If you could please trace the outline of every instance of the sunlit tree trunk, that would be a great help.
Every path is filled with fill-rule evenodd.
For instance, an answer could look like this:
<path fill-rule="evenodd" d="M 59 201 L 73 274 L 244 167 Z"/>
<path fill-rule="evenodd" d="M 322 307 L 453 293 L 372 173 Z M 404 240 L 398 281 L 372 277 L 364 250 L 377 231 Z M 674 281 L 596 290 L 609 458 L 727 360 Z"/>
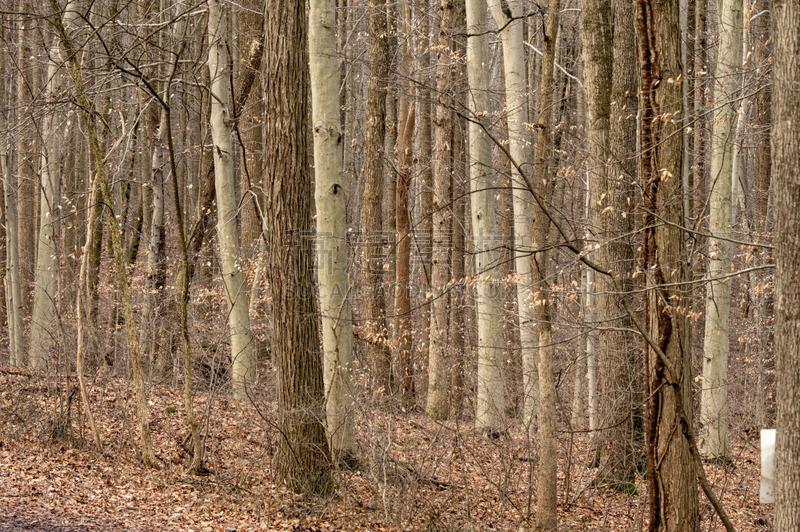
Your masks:
<path fill-rule="evenodd" d="M 707 458 L 725 458 L 728 454 L 727 417 L 727 384 L 731 295 L 731 278 L 718 279 L 731 271 L 733 249 L 730 240 L 732 232 L 732 187 L 735 127 L 737 119 L 739 79 L 742 50 L 742 0 L 722 0 L 717 18 L 718 52 L 714 92 L 715 104 L 712 121 L 709 229 L 708 251 L 710 260 L 707 272 L 708 283 L 706 289 L 702 392 L 700 410 L 701 427 L 700 450 Z"/>
<path fill-rule="evenodd" d="M 331 451 L 335 459 L 351 459 L 355 453 L 353 400 L 351 382 L 353 366 L 353 342 L 351 297 L 348 278 L 348 258 L 346 217 L 347 191 L 344 182 L 341 119 L 339 105 L 340 69 L 336 51 L 336 0 L 311 0 L 309 17 L 309 50 L 312 103 L 312 123 L 314 140 L 316 221 L 317 233 L 317 263 L 322 320 L 327 427 Z"/>
<path fill-rule="evenodd" d="M 476 425 L 479 429 L 498 434 L 504 427 L 505 400 L 503 374 L 503 343 L 502 316 L 503 294 L 499 270 L 498 233 L 495 209 L 495 192 L 493 188 L 492 145 L 484 127 L 489 127 L 485 117 L 489 115 L 489 57 L 487 28 L 487 11 L 486 0 L 469 0 L 466 5 L 467 33 L 473 35 L 467 42 L 467 73 L 469 85 L 468 102 L 472 120 L 469 124 L 469 174 L 470 206 L 476 279 L 475 292 L 478 333 L 478 393 L 476 409 Z"/>
<path fill-rule="evenodd" d="M 233 113 L 227 37 L 230 10 L 221 0 L 210 0 L 208 27 L 209 42 L 208 63 L 211 81 L 211 130 L 213 142 L 214 171 L 217 207 L 217 230 L 219 237 L 219 248 L 223 282 L 228 309 L 228 321 L 231 343 L 232 377 L 234 395 L 239 399 L 246 399 L 255 381 L 255 363 L 252 350 L 246 285 L 241 266 L 239 238 L 236 220 L 238 209 L 235 187 L 233 162 L 232 123 Z"/>
<path fill-rule="evenodd" d="M 293 490 L 303 492 L 327 493 L 331 490 L 330 455 L 323 421 L 325 416 L 323 367 L 320 355 L 313 263 L 312 187 L 308 161 L 308 68 L 306 48 L 306 17 L 304 1 L 269 0 L 266 11 L 267 43 L 265 86 L 267 101 L 265 116 L 267 211 L 271 213 L 266 224 L 269 264 L 267 271 L 273 306 L 273 362 L 277 371 L 277 428 L 280 435 L 275 463 L 277 477 Z"/>

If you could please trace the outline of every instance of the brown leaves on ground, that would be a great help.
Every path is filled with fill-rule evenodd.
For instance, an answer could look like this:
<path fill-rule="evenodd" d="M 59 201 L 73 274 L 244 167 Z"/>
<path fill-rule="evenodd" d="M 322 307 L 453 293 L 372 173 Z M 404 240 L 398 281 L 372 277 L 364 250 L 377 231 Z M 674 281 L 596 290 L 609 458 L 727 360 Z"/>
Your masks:
<path fill-rule="evenodd" d="M 93 448 L 73 379 L 52 379 L 0 367 L 0 526 L 0 530 L 77 531 L 91 530 L 276 531 L 309 532 L 341 530 L 526 530 L 534 527 L 536 446 L 516 430 L 498 439 L 484 439 L 465 424 L 433 422 L 420 414 L 390 414 L 369 405 L 358 408 L 359 468 L 336 472 L 337 496 L 326 499 L 305 497 L 288 492 L 272 479 L 272 452 L 277 438 L 272 421 L 272 404 L 240 404 L 220 395 L 198 397 L 195 411 L 203 416 L 209 476 L 192 478 L 184 472 L 188 462 L 185 421 L 180 391 L 152 385 L 150 399 L 154 445 L 163 468 L 157 471 L 142 468 L 136 458 L 114 394 L 115 387 L 126 407 L 128 422 L 133 425 L 132 389 L 124 381 L 96 377 L 91 388 L 92 405 L 105 449 L 102 453 Z M 596 470 L 585 467 L 591 457 L 585 435 L 574 435 L 569 479 L 565 476 L 570 436 L 560 433 L 559 521 L 563 530 L 642 530 L 646 512 L 645 479 L 637 478 L 637 495 L 628 495 L 592 486 Z M 707 465 L 708 476 L 739 531 L 771 530 L 772 505 L 758 505 L 759 460 L 756 439 L 736 441 L 731 465 Z M 722 529 L 709 504 L 700 495 L 705 530 Z"/>

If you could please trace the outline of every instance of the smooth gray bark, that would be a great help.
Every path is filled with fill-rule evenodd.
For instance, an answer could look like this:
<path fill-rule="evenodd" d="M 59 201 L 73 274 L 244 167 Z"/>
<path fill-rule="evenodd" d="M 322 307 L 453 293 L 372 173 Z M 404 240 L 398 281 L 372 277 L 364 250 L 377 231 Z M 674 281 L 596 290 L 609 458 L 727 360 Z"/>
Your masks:
<path fill-rule="evenodd" d="M 708 279 L 705 308 L 705 324 L 701 405 L 700 417 L 702 429 L 699 442 L 701 452 L 708 458 L 722 458 L 728 456 L 727 415 L 727 383 L 731 294 L 730 279 L 717 279 L 731 271 L 733 247 L 729 240 L 732 233 L 732 189 L 734 145 L 738 103 L 739 75 L 742 51 L 742 0 L 723 0 L 719 2 L 717 29 L 718 35 L 718 54 L 714 93 L 716 102 L 711 123 L 713 129 L 711 155 L 709 231 L 713 236 L 709 240 L 709 264 L 707 274 Z"/>
<path fill-rule="evenodd" d="M 344 183 L 341 116 L 339 106 L 340 69 L 336 49 L 336 0 L 311 0 L 309 18 L 309 55 L 312 101 L 312 123 L 314 140 L 316 223 L 317 235 L 316 244 L 318 276 L 322 322 L 327 429 L 331 451 L 335 458 L 347 458 L 355 452 L 352 386 L 353 349 L 352 309 L 348 276 L 348 258 L 346 236 L 346 219 L 347 191 Z"/>
<path fill-rule="evenodd" d="M 211 131 L 212 135 L 217 209 L 217 226 L 222 277 L 229 314 L 228 321 L 231 343 L 232 378 L 234 394 L 237 399 L 245 399 L 255 380 L 255 362 L 252 350 L 247 297 L 248 293 L 241 267 L 239 252 L 239 238 L 236 220 L 238 210 L 233 163 L 232 122 L 233 117 L 227 37 L 227 29 L 230 10 L 222 0 L 210 0 L 208 27 L 209 41 L 208 64 L 211 81 Z"/>
<path fill-rule="evenodd" d="M 475 287 L 478 334 L 478 389 L 476 423 L 477 428 L 490 433 L 499 433 L 504 427 L 505 399 L 503 373 L 503 348 L 502 315 L 503 294 L 499 271 L 498 232 L 495 209 L 495 192 L 493 188 L 492 145 L 481 123 L 489 113 L 489 66 L 488 37 L 485 33 L 487 11 L 486 0 L 469 0 L 466 5 L 467 31 L 473 35 L 467 42 L 467 73 L 469 85 L 468 104 L 473 120 L 469 124 L 469 175 L 470 203 L 476 279 Z"/>

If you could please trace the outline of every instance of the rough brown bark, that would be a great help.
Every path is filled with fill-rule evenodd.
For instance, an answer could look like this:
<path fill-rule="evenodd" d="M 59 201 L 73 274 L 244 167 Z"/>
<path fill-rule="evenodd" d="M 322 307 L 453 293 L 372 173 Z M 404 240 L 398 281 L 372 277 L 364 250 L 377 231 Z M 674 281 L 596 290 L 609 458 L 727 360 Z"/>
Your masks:
<path fill-rule="evenodd" d="M 37 161 L 38 142 L 24 135 L 18 135 L 17 142 L 18 187 L 17 194 L 20 285 L 22 309 L 23 316 L 30 316 L 32 302 L 31 291 L 36 245 L 36 196 L 38 191 L 36 174 L 38 166 Z M 37 62 L 29 60 L 32 55 L 31 43 L 36 25 L 34 17 L 21 17 L 18 27 L 18 62 L 19 68 L 17 74 L 17 102 L 20 119 L 32 120 L 34 112 L 32 107 L 33 97 L 39 90 L 39 77 L 36 71 Z M 20 11 L 30 12 L 28 2 L 20 2 Z"/>
<path fill-rule="evenodd" d="M 415 123 L 415 107 L 409 106 L 399 150 L 399 158 L 396 193 L 396 255 L 397 259 L 396 276 L 395 309 L 397 317 L 396 333 L 400 372 L 400 386 L 403 403 L 410 407 L 414 399 L 414 391 L 411 322 L 410 283 L 410 268 L 411 244 L 409 206 L 409 188 L 413 163 L 413 147 Z"/>
<path fill-rule="evenodd" d="M 694 92 L 693 96 L 695 117 L 694 121 L 693 166 L 691 181 L 693 196 L 691 203 L 695 209 L 688 214 L 698 226 L 704 209 L 706 175 L 706 143 L 708 119 L 706 115 L 709 104 L 709 96 L 707 92 L 707 85 L 709 62 L 707 48 L 708 44 L 707 21 L 707 0 L 696 0 L 695 5 L 695 13 L 694 62 Z"/>
<path fill-rule="evenodd" d="M 549 256 L 548 247 L 550 219 L 538 204 L 534 209 L 532 240 L 531 274 L 533 294 L 538 333 L 538 367 L 539 389 L 538 432 L 540 449 L 540 462 L 537 487 L 537 529 L 545 531 L 557 530 L 557 481 L 556 394 L 553 361 L 554 351 L 552 337 L 551 306 L 549 295 L 551 290 L 548 279 Z M 550 180 L 549 167 L 553 144 L 552 121 L 552 102 L 555 88 L 554 77 L 554 64 L 560 24 L 560 0 L 549 0 L 544 38 L 540 84 L 540 103 L 537 121 L 537 150 L 534 170 L 533 185 L 540 198 L 547 198 L 547 184 Z"/>
<path fill-rule="evenodd" d="M 418 275 L 421 297 L 419 305 L 419 325 L 418 352 L 427 354 L 429 349 L 430 323 L 430 301 L 426 296 L 430 286 L 433 194 L 432 149 L 432 135 L 430 78 L 427 74 L 431 66 L 430 41 L 431 27 L 429 9 L 430 0 L 416 0 L 417 14 L 420 20 L 419 30 L 421 51 L 419 59 L 421 75 L 418 94 L 419 120 L 419 144 L 420 148 L 419 159 L 419 219 L 414 225 L 418 227 L 416 247 L 419 254 L 419 271 Z M 423 364 L 428 364 L 426 359 Z"/>
<path fill-rule="evenodd" d="M 776 267 L 775 342 L 777 386 L 776 398 L 777 414 L 775 504 L 775 530 L 782 532 L 800 529 L 800 406 L 800 325 L 800 283 L 800 214 L 800 181 L 797 176 L 797 163 L 800 158 L 800 100 L 797 89 L 800 84 L 800 0 L 774 0 L 772 9 L 773 75 L 772 175 L 774 180 Z"/>
<path fill-rule="evenodd" d="M 770 127 L 772 119 L 771 106 L 771 84 L 766 80 L 755 97 L 754 114 L 759 133 L 756 142 L 755 197 L 756 217 L 754 238 L 762 239 L 770 227 L 769 220 L 771 169 Z M 760 0 L 753 6 L 753 12 L 759 15 L 751 25 L 755 50 L 756 75 L 758 79 L 768 78 L 769 67 L 771 59 L 770 50 L 770 14 L 768 10 L 771 4 L 770 0 Z M 756 423 L 760 426 L 770 426 L 767 418 L 766 361 L 768 350 L 767 344 L 769 332 L 767 327 L 758 327 L 757 342 L 751 344 L 753 348 L 752 356 L 757 360 L 758 371 L 756 385 Z M 759 324 L 768 316 L 766 287 L 763 276 L 757 275 L 756 290 L 753 317 L 753 322 Z M 771 262 L 770 254 L 765 249 L 759 252 L 762 264 Z"/>
<path fill-rule="evenodd" d="M 452 221 L 451 196 L 452 146 L 453 122 L 451 108 L 455 67 L 452 62 L 454 44 L 449 33 L 455 25 L 455 0 L 442 0 L 440 6 L 440 17 L 436 81 L 437 103 L 435 108 L 434 127 L 433 188 L 431 284 L 432 299 L 428 359 L 428 381 L 426 413 L 436 419 L 446 419 L 449 413 L 450 392 L 449 329 L 449 301 L 452 295 L 449 282 L 451 278 L 450 260 Z"/>
<path fill-rule="evenodd" d="M 699 531 L 699 507 L 694 459 L 687 438 L 675 437 L 684 431 L 682 424 L 692 419 L 691 386 L 691 352 L 685 341 L 687 298 L 680 283 L 686 281 L 684 235 L 680 227 L 683 222 L 682 180 L 683 176 L 683 139 L 676 133 L 680 125 L 663 117 L 673 114 L 680 117 L 682 110 L 682 85 L 677 81 L 682 71 L 680 45 L 679 0 L 637 0 L 636 26 L 639 44 L 639 70 L 642 156 L 640 168 L 644 199 L 642 266 L 646 276 L 645 315 L 646 329 L 675 372 L 670 372 L 651 346 L 645 348 L 647 409 L 646 436 L 649 513 L 649 531 Z"/>
<path fill-rule="evenodd" d="M 388 65 L 386 2 L 379 2 L 369 6 L 370 64 L 370 73 L 367 90 L 364 169 L 364 186 L 362 196 L 361 225 L 361 261 L 362 311 L 360 336 L 367 340 L 367 359 L 373 371 L 373 392 L 377 395 L 390 394 L 392 390 L 391 367 L 391 355 L 388 345 L 388 334 L 385 312 L 385 296 L 381 281 L 384 262 L 382 226 L 382 197 L 384 169 L 383 153 L 384 148 Z"/>
<path fill-rule="evenodd" d="M 277 373 L 278 429 L 280 439 L 276 463 L 277 475 L 290 489 L 301 492 L 325 493 L 331 491 L 330 457 L 325 428 L 324 388 L 315 292 L 312 210 L 312 189 L 308 161 L 308 67 L 306 47 L 306 19 L 304 1 L 269 0 L 266 12 L 267 33 L 265 86 L 267 106 L 265 118 L 267 205 L 268 212 L 267 233 L 269 264 L 267 275 L 272 297 L 274 329 L 272 354 Z"/>
<path fill-rule="evenodd" d="M 613 270 L 615 279 L 598 275 L 595 282 L 596 298 L 595 315 L 603 321 L 598 332 L 598 377 L 600 391 L 598 405 L 601 430 L 596 435 L 598 448 L 601 452 L 601 474 L 603 480 L 622 490 L 632 490 L 636 469 L 635 441 L 636 437 L 634 414 L 638 387 L 635 342 L 628 331 L 632 326 L 621 305 L 621 294 L 616 290 L 615 281 L 627 291 L 631 286 L 631 269 L 633 265 L 633 249 L 626 236 L 632 229 L 632 208 L 633 192 L 630 184 L 635 174 L 636 138 L 636 73 L 634 35 L 628 30 L 633 24 L 633 4 L 624 2 L 615 3 L 614 30 L 612 37 L 611 1 L 584 1 L 581 22 L 589 149 L 590 225 L 597 247 L 595 259 Z"/>

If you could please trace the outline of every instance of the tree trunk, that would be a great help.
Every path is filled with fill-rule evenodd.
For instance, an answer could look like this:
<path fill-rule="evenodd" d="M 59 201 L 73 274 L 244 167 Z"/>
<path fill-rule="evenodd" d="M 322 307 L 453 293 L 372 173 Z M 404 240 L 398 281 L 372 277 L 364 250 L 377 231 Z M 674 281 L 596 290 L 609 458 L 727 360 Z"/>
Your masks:
<path fill-rule="evenodd" d="M 705 307 L 705 329 L 703 355 L 703 372 L 700 421 L 702 429 L 699 442 L 701 451 L 707 458 L 720 459 L 728 456 L 727 415 L 727 381 L 729 346 L 729 321 L 731 301 L 731 279 L 717 279 L 731 272 L 733 247 L 729 240 L 732 234 L 732 186 L 735 128 L 737 119 L 739 80 L 742 51 L 742 0 L 722 0 L 718 16 L 717 28 L 718 38 L 718 55 L 715 80 L 714 97 L 717 102 L 714 109 L 712 123 L 712 138 L 709 227 L 708 251 L 710 260 L 707 272 L 708 280 Z"/>
<path fill-rule="evenodd" d="M 775 460 L 776 468 L 775 495 L 775 530 L 781 532 L 800 529 L 800 499 L 797 495 L 800 488 L 800 344 L 797 340 L 800 336 L 800 285 L 797 281 L 800 274 L 800 186 L 797 177 L 797 164 L 800 159 L 800 101 L 797 90 L 800 78 L 800 0 L 773 0 L 772 12 L 773 68 L 772 106 L 773 112 L 772 141 L 772 174 L 775 184 L 775 243 L 776 268 L 775 341 L 777 388 L 776 394 L 777 414 L 776 424 L 777 432 Z"/>
<path fill-rule="evenodd" d="M 632 4 L 620 2 L 615 5 L 614 24 L 616 30 L 612 36 L 611 1 L 596 2 L 584 1 L 581 16 L 581 36 L 584 66 L 584 83 L 586 98 L 589 159 L 589 212 L 595 260 L 613 268 L 614 278 L 602 275 L 595 278 L 596 304 L 592 306 L 598 317 L 607 322 L 598 331 L 598 374 L 601 392 L 598 413 L 602 430 L 596 434 L 597 449 L 601 451 L 601 480 L 623 491 L 633 491 L 636 470 L 635 427 L 637 368 L 634 341 L 629 331 L 632 327 L 630 320 L 624 313 L 621 302 L 622 295 L 615 284 L 631 289 L 630 270 L 633 264 L 633 249 L 627 238 L 632 229 L 632 192 L 630 184 L 635 175 L 634 163 L 636 154 L 635 119 L 636 73 L 634 39 L 629 29 L 634 23 Z"/>
<path fill-rule="evenodd" d="M 441 420 L 448 417 L 450 405 L 450 371 L 448 326 L 451 275 L 449 264 L 451 248 L 452 214 L 451 203 L 451 176 L 452 132 L 453 128 L 451 92 L 453 88 L 455 67 L 452 62 L 454 44 L 450 34 L 455 26 L 455 0 L 441 0 L 436 81 L 437 104 L 435 108 L 434 129 L 433 190 L 431 284 L 432 300 L 428 360 L 428 383 L 426 413 L 433 418 Z"/>
<path fill-rule="evenodd" d="M 170 354 L 162 351 L 158 345 L 158 331 L 161 327 L 160 311 L 164 298 L 164 291 L 166 283 L 166 251 L 164 195 L 164 141 L 166 125 L 166 115 L 164 111 L 155 110 L 149 124 L 150 128 L 152 153 L 149 188 L 151 192 L 152 205 L 150 230 L 147 242 L 145 297 L 142 315 L 144 326 L 140 334 L 140 344 L 148 355 L 152 365 L 158 360 L 170 359 Z M 96 272 L 94 282 L 89 283 L 95 287 L 93 293 L 97 290 L 100 261 L 100 252 L 102 244 L 102 228 L 99 234 L 95 233 L 93 240 L 94 244 L 92 258 L 92 272 Z"/>
<path fill-rule="evenodd" d="M 0 177 L 3 181 L 6 233 L 6 293 L 7 315 L 10 359 L 10 366 L 21 367 L 25 364 L 25 354 L 23 334 L 21 290 L 19 255 L 17 203 L 17 196 L 18 190 L 16 173 L 12 171 L 9 162 L 9 151 L 11 147 L 9 143 L 7 122 L 5 113 L 0 113 L 0 160 Z"/>
<path fill-rule="evenodd" d="M 762 132 L 758 138 L 756 145 L 755 205 L 757 238 L 763 238 L 770 226 L 768 218 L 771 174 L 770 125 L 772 120 L 771 109 L 771 85 L 768 77 L 755 98 L 755 116 L 758 129 Z M 754 7 L 754 12 L 759 14 L 752 26 L 754 31 L 756 75 L 759 79 L 763 79 L 768 68 L 770 57 L 770 15 L 768 9 L 771 0 L 759 0 Z M 765 361 L 769 353 L 767 344 L 768 328 L 759 326 L 755 348 L 758 371 L 756 388 L 756 423 L 760 426 L 768 426 L 767 415 L 767 399 Z M 767 301 L 764 276 L 757 276 L 762 283 L 757 291 L 753 322 L 760 325 L 767 316 Z M 770 254 L 765 250 L 760 253 L 762 264 L 771 261 Z"/>
<path fill-rule="evenodd" d="M 61 42 L 57 37 L 51 46 L 47 71 L 46 97 L 49 101 L 49 109 L 43 120 L 42 127 L 43 145 L 41 169 L 41 189 L 39 234 L 37 244 L 34 296 L 28 358 L 29 367 L 42 371 L 48 367 L 49 353 L 55 328 L 53 324 L 57 294 L 57 284 L 56 273 L 59 262 L 59 252 L 56 240 L 60 217 L 61 181 L 60 171 L 61 143 L 64 138 L 60 116 L 63 110 L 56 103 L 63 96 L 59 93 L 63 88 L 64 72 L 59 58 L 62 52 Z M 71 20 L 77 15 L 72 11 L 65 11 Z"/>
<path fill-rule="evenodd" d="M 548 269 L 549 253 L 548 249 L 549 219 L 538 205 L 534 210 L 531 245 L 534 253 L 529 260 L 532 280 L 533 300 L 527 304 L 533 305 L 538 332 L 538 372 L 539 384 L 538 433 L 540 449 L 540 462 L 537 486 L 537 529 L 545 531 L 557 530 L 557 458 L 556 415 L 557 399 L 553 366 L 554 350 L 553 346 Z M 547 191 L 546 183 L 550 180 L 549 167 L 553 146 L 551 127 L 554 89 L 554 64 L 560 24 L 560 0 L 549 0 L 544 36 L 540 85 L 540 98 L 539 113 L 536 126 L 538 132 L 536 157 L 532 184 L 540 198 L 546 198 Z"/>
<path fill-rule="evenodd" d="M 504 428 L 505 402 L 503 372 L 503 293 L 499 266 L 500 262 L 493 184 L 492 151 L 491 142 L 484 128 L 490 126 L 484 121 L 490 110 L 489 87 L 489 58 L 488 35 L 484 33 L 487 26 L 487 11 L 486 0 L 469 0 L 466 5 L 467 33 L 475 36 L 469 37 L 467 43 L 467 74 L 469 85 L 469 110 L 473 120 L 469 124 L 469 172 L 470 206 L 475 266 L 475 296 L 478 332 L 478 388 L 476 426 L 481 430 L 491 433 L 500 433 Z"/>
<path fill-rule="evenodd" d="M 580 24 L 581 53 L 583 66 L 584 100 L 586 109 L 588 185 L 587 203 L 589 227 L 587 233 L 587 245 L 594 249 L 593 258 L 602 264 L 609 264 L 603 255 L 607 250 L 607 232 L 604 224 L 608 217 L 603 217 L 603 210 L 607 205 L 604 201 L 613 188 L 609 180 L 610 146 L 611 89 L 613 57 L 611 0 L 582 0 Z M 608 297 L 603 297 L 606 292 L 600 286 L 605 280 L 602 276 L 594 282 L 594 272 L 587 272 L 587 311 L 605 321 L 617 313 Z M 588 362 L 589 376 L 590 430 L 596 430 L 599 413 L 597 391 L 597 359 L 603 360 L 611 355 L 600 345 L 599 351 L 591 348 L 592 336 L 591 331 L 587 340 L 587 353 L 593 353 Z M 610 386 L 603 386 L 603 394 L 614 394 Z M 598 334 L 598 340 L 602 340 L 602 329 Z M 615 217 L 622 214 L 617 212 L 610 212 Z M 602 435 L 593 432 L 598 438 Z"/>
<path fill-rule="evenodd" d="M 380 2 L 369 7 L 370 62 L 370 73 L 367 91 L 366 114 L 366 130 L 364 136 L 364 186 L 362 196 L 361 225 L 361 259 L 362 311 L 362 335 L 367 341 L 367 359 L 373 370 L 373 393 L 378 396 L 390 394 L 392 390 L 391 373 L 391 354 L 389 349 L 385 311 L 385 296 L 382 284 L 384 258 L 382 236 L 382 199 L 384 168 L 383 152 L 384 148 L 388 68 L 386 2 Z"/>
<path fill-rule="evenodd" d="M 709 63 L 707 18 L 708 14 L 707 0 L 695 0 L 695 7 L 694 70 L 694 108 L 695 118 L 694 122 L 693 165 L 692 185 L 694 197 L 690 203 L 694 205 L 694 211 L 687 214 L 698 227 L 705 209 L 706 193 L 705 195 L 707 159 L 706 138 L 708 131 L 708 120 L 707 115 L 709 100 L 707 83 Z"/>
<path fill-rule="evenodd" d="M 523 423 L 527 431 L 534 431 L 538 398 L 537 383 L 537 364 L 534 346 L 536 345 L 535 312 L 532 300 L 532 279 L 530 254 L 532 249 L 531 237 L 533 212 L 529 194 L 516 166 L 512 166 L 512 185 L 514 226 L 514 250 L 516 274 L 516 285 L 519 319 L 520 346 L 523 366 Z M 499 0 L 489 0 L 489 5 L 497 26 L 502 28 L 503 57 L 509 145 L 511 156 L 521 168 L 528 168 L 532 160 L 529 136 L 526 125 L 529 119 L 527 76 L 523 36 L 523 19 L 518 19 L 511 21 L 511 17 L 521 17 L 524 8 L 520 1 L 512 1 L 507 5 Z"/>
<path fill-rule="evenodd" d="M 312 192 L 308 164 L 308 67 L 306 50 L 305 5 L 303 1 L 269 0 L 266 11 L 267 53 L 265 83 L 267 108 L 265 118 L 267 189 L 268 212 L 267 231 L 269 266 L 267 273 L 273 303 L 273 361 L 277 370 L 278 432 L 280 438 L 276 460 L 276 476 L 294 491 L 326 493 L 332 489 L 330 474 L 330 456 L 323 420 L 325 415 L 323 370 L 320 357 L 312 246 Z"/>
<path fill-rule="evenodd" d="M 40 190 L 37 184 L 37 150 L 40 146 L 38 142 L 21 133 L 17 138 L 16 150 L 17 154 L 18 182 L 17 196 L 19 259 L 21 302 L 24 316 L 29 316 L 31 312 L 31 295 L 36 247 L 36 196 Z M 33 55 L 31 43 L 36 32 L 36 25 L 34 17 L 21 17 L 18 27 L 18 41 L 17 104 L 21 120 L 24 116 L 29 126 L 34 119 L 36 110 L 32 106 L 34 97 L 41 89 L 39 83 L 38 62 L 30 59 Z M 26 1 L 20 7 L 20 11 L 30 7 L 30 3 Z"/>
<path fill-rule="evenodd" d="M 412 347 L 411 301 L 410 296 L 411 231 L 409 208 L 409 192 L 411 173 L 413 166 L 413 147 L 415 120 L 415 107 L 409 106 L 405 125 L 400 143 L 396 193 L 396 217 L 397 225 L 395 242 L 397 251 L 395 310 L 397 316 L 396 337 L 396 345 L 400 368 L 400 385 L 403 404 L 407 407 L 412 407 L 414 399 L 414 373 Z"/>
<path fill-rule="evenodd" d="M 639 63 L 641 130 L 641 177 L 644 197 L 643 268 L 646 276 L 645 316 L 647 332 L 665 356 L 665 362 L 650 345 L 645 352 L 647 373 L 645 395 L 648 399 L 646 430 L 647 467 L 650 530 L 667 531 L 699 531 L 699 509 L 695 465 L 687 438 L 676 436 L 685 430 L 681 425 L 692 421 L 690 347 L 685 344 L 686 308 L 689 302 L 680 283 L 686 282 L 684 234 L 680 228 L 683 221 L 682 181 L 684 146 L 679 132 L 680 123 L 663 120 L 665 113 L 680 116 L 682 109 L 682 85 L 677 81 L 682 71 L 680 48 L 679 4 L 678 0 L 638 0 L 636 25 L 639 44 Z"/>
<path fill-rule="evenodd" d="M 419 227 L 415 237 L 419 256 L 419 279 L 421 298 L 418 315 L 419 321 L 419 331 L 418 346 L 414 351 L 428 355 L 430 340 L 430 311 L 431 303 L 427 295 L 430 290 L 432 239 L 433 185 L 432 158 L 432 133 L 433 127 L 431 118 L 432 81 L 428 74 L 431 65 L 430 40 L 431 26 L 429 12 L 430 0 L 417 0 L 417 15 L 420 19 L 419 28 L 421 50 L 419 59 L 421 76 L 417 100 L 419 109 L 419 144 L 420 148 L 419 159 L 419 220 L 414 225 Z M 427 364 L 427 359 L 422 363 Z"/>
<path fill-rule="evenodd" d="M 211 130 L 213 142 L 214 171 L 217 208 L 217 227 L 222 275 L 228 310 L 228 318 L 231 346 L 231 361 L 234 396 L 241 400 L 246 399 L 254 384 L 256 371 L 251 342 L 246 283 L 241 268 L 239 238 L 236 220 L 238 210 L 233 163 L 232 120 L 234 113 L 231 95 L 227 34 L 227 26 L 230 15 L 229 7 L 219 0 L 210 0 L 208 28 L 209 42 L 208 63 L 211 81 Z"/>
<path fill-rule="evenodd" d="M 451 220 L 451 273 L 452 285 L 450 290 L 449 343 L 452 354 L 450 387 L 452 396 L 450 401 L 452 416 L 459 421 L 463 413 L 464 401 L 466 397 L 464 372 L 468 359 L 465 344 L 468 326 L 466 322 L 465 298 L 467 286 L 465 276 L 465 247 L 466 239 L 465 230 L 467 171 L 467 153 L 465 123 L 455 122 L 453 129 L 451 187 L 451 202 L 453 213 Z M 455 94 L 454 108 L 463 109 L 466 103 L 465 99 L 466 87 L 462 87 L 461 81 L 465 79 L 464 64 L 460 62 L 455 67 L 458 78 Z M 466 16 L 464 2 L 456 4 L 456 17 L 459 22 L 458 27 L 462 28 Z M 465 43 L 460 38 L 456 43 L 456 53 L 460 58 L 465 56 Z"/>
<path fill-rule="evenodd" d="M 331 52 L 336 49 L 336 0 L 311 0 L 309 17 L 309 43 L 314 143 L 317 245 L 317 263 L 322 320 L 327 427 L 331 451 L 335 459 L 352 459 L 355 453 L 353 400 L 351 381 L 354 361 L 351 299 L 348 277 L 348 256 L 346 219 L 347 191 L 344 183 L 341 121 L 339 99 L 340 71 L 338 57 Z"/>
<path fill-rule="evenodd" d="M 603 254 L 608 263 L 616 266 L 615 277 L 617 289 L 602 275 L 598 290 L 601 294 L 599 303 L 604 306 L 608 316 L 623 316 L 614 323 L 617 330 L 607 330 L 600 333 L 600 349 L 609 355 L 600 359 L 600 375 L 606 386 L 604 422 L 608 428 L 603 434 L 606 451 L 605 474 L 617 482 L 617 486 L 625 490 L 632 486 L 626 482 L 633 480 L 640 454 L 642 429 L 640 412 L 643 366 L 636 336 L 628 331 L 634 330 L 631 320 L 622 307 L 622 297 L 634 289 L 632 273 L 635 267 L 635 256 L 633 242 L 630 236 L 634 229 L 634 210 L 636 194 L 634 184 L 637 174 L 637 75 L 635 34 L 630 30 L 635 24 L 634 5 L 629 2 L 616 2 L 614 6 L 613 66 L 611 100 L 610 150 L 609 193 L 607 204 L 613 208 L 603 214 L 607 243 Z"/>

